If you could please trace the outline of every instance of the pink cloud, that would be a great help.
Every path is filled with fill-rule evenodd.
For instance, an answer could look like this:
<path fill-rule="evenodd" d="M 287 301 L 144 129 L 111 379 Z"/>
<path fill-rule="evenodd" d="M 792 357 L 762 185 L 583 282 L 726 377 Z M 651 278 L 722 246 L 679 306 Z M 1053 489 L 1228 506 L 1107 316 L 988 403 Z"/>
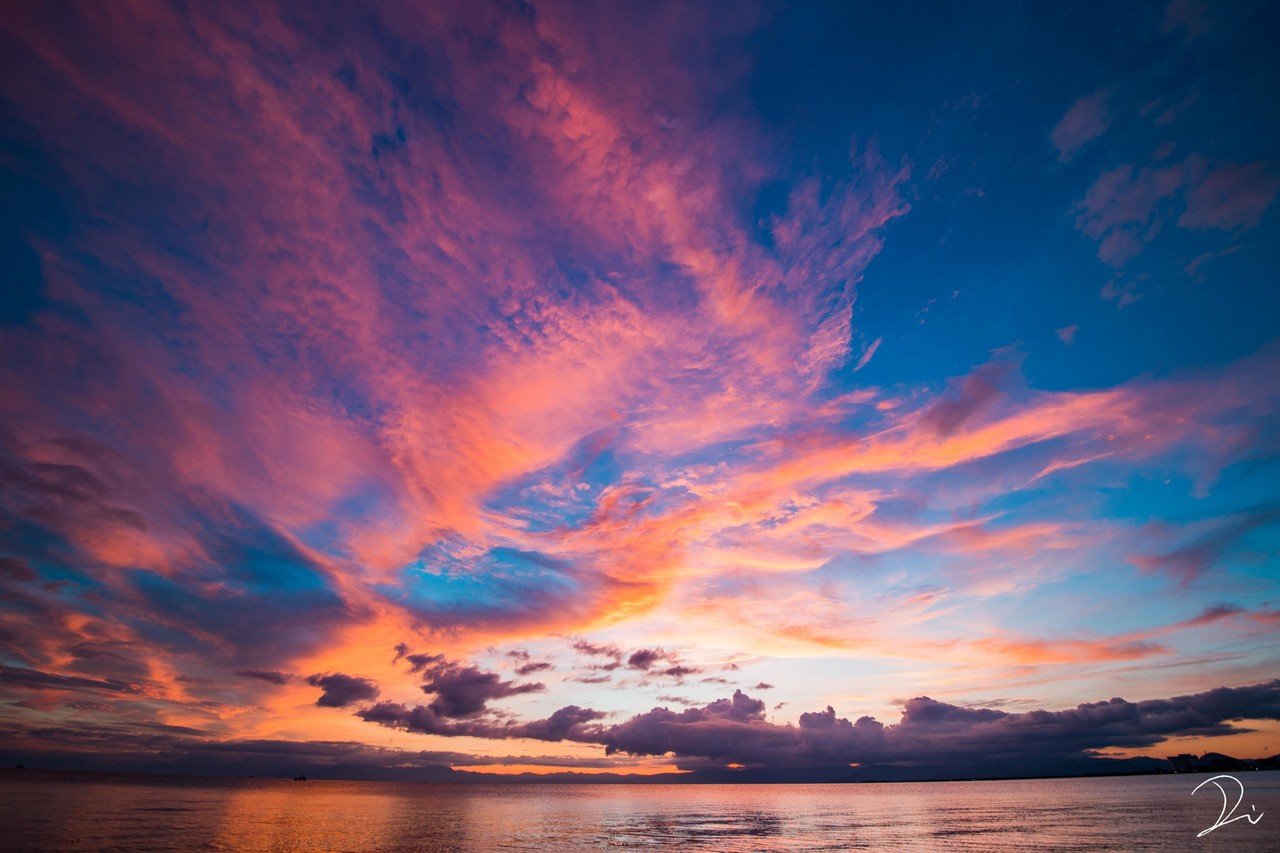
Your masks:
<path fill-rule="evenodd" d="M 1110 115 L 1108 107 L 1109 93 L 1105 88 L 1079 99 L 1071 106 L 1053 130 L 1050 137 L 1052 143 L 1059 153 L 1059 159 L 1064 162 L 1069 161 L 1087 144 L 1101 136 L 1110 126 Z"/>
<path fill-rule="evenodd" d="M 1190 228 L 1232 230 L 1256 227 L 1280 190 L 1280 176 L 1268 163 L 1255 162 L 1247 164 L 1223 164 L 1213 168 L 1187 192 L 1186 208 L 1178 220 L 1179 227 Z"/>
<path fill-rule="evenodd" d="M 1267 162 L 1211 164 L 1195 154 L 1178 163 L 1165 166 L 1121 166 L 1101 174 L 1075 209 L 1077 227 L 1086 235 L 1099 241 L 1098 257 L 1110 266 L 1121 267 L 1141 253 L 1174 216 L 1179 201 L 1184 207 L 1175 224 L 1183 228 L 1232 230 L 1256 227 L 1280 190 L 1280 177 Z"/>
<path fill-rule="evenodd" d="M 1168 214 L 1163 210 L 1186 183 L 1190 161 L 1170 167 L 1145 167 L 1121 166 L 1101 174 L 1077 206 L 1076 226 L 1087 235 L 1099 241 L 1099 258 L 1113 266 L 1121 266 L 1139 254 L 1145 244 L 1155 237 Z"/>
<path fill-rule="evenodd" d="M 193 9 L 126 3 L 77 6 L 63 35 L 24 19 L 14 40 L 41 70 L 14 83 L 13 99 L 94 211 L 107 210 L 120 186 L 132 187 L 149 217 L 120 209 L 110 232 L 88 229 L 64 250 L 45 250 L 46 288 L 63 308 L 0 340 L 0 396 L 6 407 L 4 512 L 44 532 L 111 606 L 90 608 L 39 589 L 15 563 L 2 630 L 21 639 L 23 660 L 60 676 L 127 686 L 154 704 L 154 715 L 228 729 L 270 723 L 259 699 L 268 690 L 282 713 L 315 700 L 296 680 L 251 678 L 219 688 L 218 672 L 359 673 L 383 685 L 386 638 L 425 634 L 462 649 L 506 637 L 617 625 L 681 598 L 686 612 L 724 610 L 710 584 L 804 575 L 850 555 L 869 559 L 911 549 L 952 562 L 954 587 L 968 592 L 967 567 L 984 561 L 1019 582 L 1022 561 L 1082 544 L 1076 529 L 1058 518 L 1019 524 L 941 504 L 927 478 L 959 471 L 974 495 L 1102 459 L 1128 467 L 1183 446 L 1236 458 L 1249 448 L 1222 413 L 1273 406 L 1272 386 L 1238 365 L 1215 377 L 1140 381 L 1105 389 L 1037 391 L 1006 367 L 981 368 L 941 393 L 931 388 L 860 389 L 834 400 L 818 392 L 835 367 L 865 368 L 883 342 L 877 337 L 855 359 L 853 310 L 861 277 L 908 206 L 909 166 L 866 142 L 852 145 L 842 175 L 795 179 L 765 247 L 735 213 L 742 185 L 772 178 L 757 157 L 768 142 L 746 117 L 705 120 L 677 42 L 648 27 L 641 51 L 628 33 L 597 33 L 604 13 L 540 8 L 535 17 L 432 3 L 381 15 L 387 37 L 353 31 L 350 44 L 318 46 L 304 16 L 217 5 Z M 1184 227 L 1246 227 L 1263 213 L 1254 166 L 1220 167 L 1198 184 L 1189 164 L 1105 173 L 1079 207 L 1077 224 L 1120 264 L 1156 234 L 1179 190 L 1190 185 Z M 796 587 L 790 608 L 757 594 L 740 611 L 801 649 L 881 648 L 926 659 L 941 642 L 897 636 L 943 607 L 941 592 L 908 590 L 863 620 L 835 595 Z M 456 574 L 424 574 L 422 584 L 485 581 L 482 558 L 498 548 L 523 553 L 556 583 L 459 616 L 388 592 L 406 567 L 439 570 L 424 554 L 452 559 Z M 411 109 L 388 66 L 407 49 L 433 58 L 460 110 L 445 117 Z M 1105 94 L 1097 92 L 1068 111 L 1053 139 L 1065 159 L 1107 128 Z M 315 602 L 285 613 L 301 592 L 253 610 L 255 589 L 289 569 Z M 1053 656 L 1031 642 L 978 651 L 1003 660 Z M 608 482 L 588 483 L 579 452 L 617 467 Z M 532 518 L 527 496 L 557 499 L 554 523 Z M 103 285 L 119 276 L 146 290 L 136 302 Z M 102 686 L 60 681 L 56 694 Z M 739 58 L 716 69 L 745 74 Z"/>
<path fill-rule="evenodd" d="M 858 372 L 867 366 L 878 350 L 883 341 L 883 338 L 876 338 L 873 342 L 866 347 L 853 368 L 853 372 Z"/>

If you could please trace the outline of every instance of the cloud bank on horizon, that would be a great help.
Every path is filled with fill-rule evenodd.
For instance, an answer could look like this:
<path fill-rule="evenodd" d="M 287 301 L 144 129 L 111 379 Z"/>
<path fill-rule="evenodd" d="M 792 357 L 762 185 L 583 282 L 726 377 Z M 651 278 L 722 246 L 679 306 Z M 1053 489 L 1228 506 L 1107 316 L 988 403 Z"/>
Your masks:
<path fill-rule="evenodd" d="M 1 254 L 9 281 L 0 303 L 0 754 L 62 764 L 237 771 L 280 763 L 378 776 L 454 767 L 495 771 L 835 773 L 859 765 L 1025 772 L 1047 764 L 1213 747 L 1254 755 L 1277 751 L 1280 542 L 1280 113 L 1260 95 L 1280 85 L 1267 38 L 1280 12 L 1261 2 L 1224 9 L 1192 2 L 986 11 L 922 4 L 891 10 L 828 5 L 384 3 L 373 6 L 18 3 L 0 24 Z"/>

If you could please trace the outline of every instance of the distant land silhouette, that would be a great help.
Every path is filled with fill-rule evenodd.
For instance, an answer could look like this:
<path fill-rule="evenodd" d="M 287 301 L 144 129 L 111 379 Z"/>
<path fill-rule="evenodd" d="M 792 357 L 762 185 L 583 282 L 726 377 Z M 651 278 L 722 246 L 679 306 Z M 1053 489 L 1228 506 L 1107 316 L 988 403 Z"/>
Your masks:
<path fill-rule="evenodd" d="M 1280 770 L 1280 754 L 1249 760 L 1211 752 L 1202 755 L 1180 754 L 1164 759 L 1141 757 L 1122 759 L 1085 757 L 1036 763 L 975 762 L 961 768 L 953 765 L 866 765 L 854 768 L 703 768 L 691 772 L 654 774 L 642 776 L 614 773 L 592 774 L 573 772 L 498 774 L 436 766 L 389 768 L 353 764 L 307 765 L 305 775 L 294 769 L 261 769 L 239 772 L 227 766 L 197 767 L 159 760 L 130 765 L 94 766 L 59 756 L 53 760 L 22 763 L 3 762 L 14 769 L 4 773 L 54 771 L 134 774 L 168 776 L 273 778 L 294 780 L 407 781 L 500 784 L 578 783 L 591 784 L 708 784 L 865 783 L 997 780 Z"/>

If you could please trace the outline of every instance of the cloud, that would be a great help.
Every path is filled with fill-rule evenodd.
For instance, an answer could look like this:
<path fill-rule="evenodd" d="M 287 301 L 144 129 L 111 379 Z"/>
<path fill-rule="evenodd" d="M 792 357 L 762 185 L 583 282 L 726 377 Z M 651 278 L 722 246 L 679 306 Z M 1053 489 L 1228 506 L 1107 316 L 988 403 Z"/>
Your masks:
<path fill-rule="evenodd" d="M 1131 165 L 1121 166 L 1101 174 L 1077 206 L 1076 226 L 1084 233 L 1099 242 L 1098 257 L 1111 266 L 1120 267 L 1140 254 L 1144 245 L 1154 239 L 1168 216 L 1171 201 L 1189 181 L 1189 172 L 1199 166 L 1198 162 L 1189 160 L 1175 165 L 1137 168 Z"/>
<path fill-rule="evenodd" d="M 1209 170 L 1205 176 L 1188 191 L 1186 198 L 1186 208 L 1178 220 L 1178 226 L 1186 228 L 1232 230 L 1256 228 L 1262 216 L 1271 205 L 1280 189 L 1280 176 L 1272 165 L 1260 161 L 1246 164 L 1225 163 Z"/>
<path fill-rule="evenodd" d="M 85 690 L 115 693 L 136 694 L 142 692 L 138 686 L 114 680 L 103 680 L 72 676 L 68 676 L 31 669 L 0 664 L 0 684 L 9 687 L 36 689 L 42 688 L 77 691 Z"/>
<path fill-rule="evenodd" d="M 1280 190 L 1280 178 L 1273 165 L 1259 161 L 1246 164 L 1208 161 L 1196 154 L 1170 165 L 1121 166 L 1101 174 L 1075 208 L 1077 228 L 1099 242 L 1098 257 L 1110 266 L 1121 267 L 1139 255 L 1174 216 L 1180 199 L 1184 208 L 1175 221 L 1179 227 L 1189 229 L 1242 230 L 1256 227 Z"/>
<path fill-rule="evenodd" d="M 271 670 L 246 669 L 236 671 L 236 675 L 261 681 L 277 685 L 283 685 L 288 683 L 293 679 L 290 675 L 283 672 Z M 322 686 L 314 683 L 309 679 L 307 681 L 314 686 Z"/>
<path fill-rule="evenodd" d="M 553 663 L 542 661 L 536 661 L 523 664 L 517 667 L 515 671 L 519 676 L 526 676 L 537 672 L 550 670 L 554 668 Z"/>
<path fill-rule="evenodd" d="M 999 362 L 992 362 L 979 368 L 964 378 L 957 389 L 949 396 L 931 405 L 920 417 L 920 423 L 940 436 L 948 437 L 954 434 L 967 420 L 986 409 L 1001 396 L 1001 385 L 1012 373 L 1011 365 Z"/>
<path fill-rule="evenodd" d="M 1136 554 L 1129 559 L 1145 572 L 1157 572 L 1169 575 L 1185 585 L 1203 576 L 1234 551 L 1249 534 L 1280 521 L 1280 509 L 1272 506 L 1264 506 L 1228 516 L 1191 525 L 1191 537 L 1181 538 L 1179 530 L 1165 525 L 1155 524 L 1147 527 L 1147 539 L 1183 538 L 1181 542 L 1172 548 L 1159 553 Z"/>
<path fill-rule="evenodd" d="M 1061 639 L 1055 640 L 1021 639 L 1011 638 L 974 640 L 971 645 L 980 651 L 992 654 L 1020 665 L 1040 665 L 1056 663 L 1062 664 L 1089 661 L 1115 661 L 1139 659 L 1167 652 L 1167 648 L 1146 640 L 1121 637 L 1097 640 Z"/>
<path fill-rule="evenodd" d="M 609 672 L 623 667 L 625 654 L 618 646 L 611 644 L 595 644 L 588 641 L 580 640 L 572 643 L 572 649 L 579 654 L 591 658 L 602 658 L 606 659 L 604 663 L 595 663 L 588 666 L 590 670 L 601 672 Z M 599 681 L 608 680 L 604 677 L 595 676 Z"/>
<path fill-rule="evenodd" d="M 0 558 L 0 576 L 13 581 L 24 582 L 34 581 L 39 577 L 24 558 L 7 556 Z"/>
<path fill-rule="evenodd" d="M 1085 145 L 1101 136 L 1110 127 L 1110 113 L 1108 108 L 1109 90 L 1102 89 L 1080 99 L 1071 106 L 1053 130 L 1050 138 L 1062 161 L 1070 161 Z"/>
<path fill-rule="evenodd" d="M 853 368 L 853 372 L 857 372 L 866 367 L 877 352 L 883 341 L 883 338 L 877 338 L 866 347 Z"/>
<path fill-rule="evenodd" d="M 576 733 L 586 726 L 606 716 L 603 712 L 571 705 L 559 709 L 545 719 L 528 722 L 517 726 L 512 736 L 531 738 L 546 741 L 561 741 L 579 737 Z"/>
<path fill-rule="evenodd" d="M 398 703 L 384 702 L 357 711 L 356 716 L 368 722 L 413 733 L 438 735 L 448 737 L 475 737 L 493 739 L 517 739 L 522 738 L 545 741 L 587 740 L 595 722 L 606 716 L 603 712 L 571 705 L 560 708 L 547 718 L 523 722 L 473 714 L 464 719 L 451 718 L 440 714 L 434 704 L 410 706 Z"/>
<path fill-rule="evenodd" d="M 572 643 L 572 647 L 575 651 L 588 656 L 599 657 L 622 658 L 622 651 L 615 645 L 609 644 L 596 644 L 583 640 L 579 640 Z"/>
<path fill-rule="evenodd" d="M 422 674 L 422 692 L 435 695 L 427 709 L 431 715 L 444 719 L 476 717 L 488 711 L 488 702 L 522 694 L 544 691 L 545 685 L 541 683 L 519 683 L 503 680 L 498 673 L 484 671 L 476 666 L 450 661 L 439 655 L 407 654 L 405 658 L 411 663 L 411 671 Z"/>
<path fill-rule="evenodd" d="M 670 659 L 670 654 L 661 649 L 639 649 L 630 654 L 627 659 L 627 666 L 632 669 L 649 670 L 657 663 Z"/>
<path fill-rule="evenodd" d="M 706 770 L 732 763 L 775 773 L 798 770 L 846 776 L 852 762 L 876 773 L 969 776 L 976 772 L 1004 775 L 1070 767 L 1086 772 L 1099 749 L 1149 747 L 1175 736 L 1219 736 L 1243 731 L 1233 721 L 1280 719 L 1280 680 L 1244 687 L 1214 689 L 1195 694 L 1134 702 L 1116 698 L 1058 711 L 1033 710 L 1014 714 L 997 708 L 962 707 L 922 697 L 904 701 L 901 721 L 887 726 L 867 716 L 850 721 L 831 709 L 801 714 L 795 724 L 768 723 L 763 703 L 738 691 L 730 698 L 674 712 L 659 707 L 614 725 L 603 724 L 604 713 L 575 706 L 563 707 L 546 719 L 525 722 L 443 721 L 424 708 L 383 703 L 356 712 L 364 720 L 412 732 L 503 739 L 523 738 L 603 745 L 608 756 L 672 754 L 681 768 Z M 53 766 L 287 776 L 299 771 L 331 778 L 448 778 L 448 764 L 539 763 L 539 759 L 492 756 L 480 759 L 462 752 L 395 750 L 355 743 L 209 739 L 181 726 L 163 726 L 141 735 L 88 725 L 73 728 L 55 727 L 21 734 L 5 730 L 6 756 Z M 595 759 L 554 758 L 554 765 L 610 766 Z"/>
<path fill-rule="evenodd" d="M 1238 605 L 1222 604 L 1205 608 L 1199 615 L 1180 623 L 1178 627 L 1195 627 L 1212 624 L 1248 612 Z"/>
<path fill-rule="evenodd" d="M 605 674 L 600 674 L 596 675 L 582 675 L 574 678 L 574 681 L 585 684 L 596 684 L 607 683 L 612 680 L 612 676 Z"/>
<path fill-rule="evenodd" d="M 314 703 L 320 707 L 342 707 L 376 698 L 379 692 L 377 685 L 370 680 L 341 673 L 328 673 L 324 674 L 313 674 L 306 679 L 307 684 L 322 689 L 322 694 Z"/>
<path fill-rule="evenodd" d="M 520 662 L 514 671 L 521 676 L 526 676 L 541 671 L 546 671 L 554 669 L 554 665 L 547 661 L 534 661 L 528 651 L 521 649 L 517 649 L 506 652 L 508 657 Z"/>
<path fill-rule="evenodd" d="M 1133 702 L 1118 698 L 1083 704 L 1068 710 L 1012 713 L 992 708 L 967 708 L 920 697 L 906 701 L 900 722 L 887 726 L 865 715 L 853 721 L 837 716 L 833 709 L 801 714 L 796 725 L 767 722 L 764 703 L 736 690 L 733 697 L 676 713 L 659 707 L 593 733 L 611 754 L 656 755 L 672 753 L 679 759 L 703 760 L 767 767 L 847 767 L 851 763 L 902 763 L 945 767 L 949 773 L 964 773 L 966 767 L 1003 763 L 1008 768 L 1080 757 L 1108 747 L 1150 747 L 1172 736 L 1192 735 L 1211 736 L 1241 731 L 1230 722 L 1245 719 L 1280 719 L 1280 680 L 1239 688 L 1220 688 L 1193 695 Z"/>
<path fill-rule="evenodd" d="M 190 774 L 274 778 L 304 774 L 313 778 L 467 781 L 467 775 L 450 771 L 452 764 L 541 763 L 537 757 L 492 756 L 480 757 L 457 751 L 404 750 L 380 747 L 349 741 L 306 741 L 249 738 L 229 739 L 202 737 L 192 729 L 175 726 L 159 727 L 135 733 L 84 722 L 74 727 L 46 727 L 34 733 L 0 729 L 0 738 L 5 745 L 0 753 L 7 764 L 23 763 L 52 769 L 93 770 L 170 774 Z M 573 766 L 576 760 L 566 756 L 556 764 Z M 582 765 L 593 766 L 589 758 Z"/>
<path fill-rule="evenodd" d="M 1153 468 L 1196 476 L 1254 454 L 1275 404 L 1274 361 L 1081 390 L 1052 376 L 1038 386 L 992 365 L 876 387 L 850 381 L 885 342 L 856 325 L 859 286 L 919 195 L 905 151 L 837 139 L 838 158 L 779 157 L 778 125 L 738 98 L 757 73 L 748 50 L 763 18 L 638 4 L 625 10 L 501 7 L 479 16 L 465 3 L 389 8 L 124 4 L 22 5 L 3 22 L 7 56 L 29 72 L 5 80 L 5 105 L 27 141 L 10 149 L 22 181 L 49 186 L 65 223 L 28 222 L 39 254 L 42 303 L 0 330 L 0 640 L 11 656 L 1 697 L 31 730 L 59 723 L 88 700 L 97 719 L 125 729 L 180 719 L 213 732 L 330 730 L 334 715 L 300 707 L 289 673 L 381 685 L 417 674 L 428 697 L 421 705 L 369 704 L 390 721 L 424 730 L 516 731 L 499 711 L 545 689 L 525 679 L 561 658 L 509 660 L 515 681 L 465 661 L 477 648 L 581 631 L 628 637 L 624 646 L 578 642 L 572 680 L 621 686 L 690 678 L 696 671 L 665 638 L 605 631 L 650 617 L 688 627 L 691 645 L 749 641 L 768 653 L 970 657 L 965 663 L 1056 657 L 1011 629 L 983 648 L 947 636 L 999 583 L 1028 592 L 1050 575 L 1047 557 L 1073 549 L 1105 566 L 1106 543 L 1079 534 L 1085 502 L 1049 495 L 1057 480 L 1018 492 L 1040 470 L 1142 476 Z M 1266 224 L 1269 165 L 1166 158 L 1104 173 L 1072 215 L 1108 262 L 1125 263 L 1169 226 L 1236 230 Z M 547 718 L 536 737 L 586 736 L 601 720 L 580 709 Z M 1076 152 L 1108 111 L 1064 116 L 1062 144 Z M 314 681 L 323 704 L 375 703 L 364 688 Z M 386 655 L 386 637 L 421 637 L 435 652 Z M 1153 560 L 1183 544 L 1157 541 Z"/>
<path fill-rule="evenodd" d="M 659 648 L 641 648 L 626 657 L 626 666 L 631 669 L 643 671 L 646 675 L 679 679 L 700 672 L 699 668 L 682 663 L 678 654 Z"/>

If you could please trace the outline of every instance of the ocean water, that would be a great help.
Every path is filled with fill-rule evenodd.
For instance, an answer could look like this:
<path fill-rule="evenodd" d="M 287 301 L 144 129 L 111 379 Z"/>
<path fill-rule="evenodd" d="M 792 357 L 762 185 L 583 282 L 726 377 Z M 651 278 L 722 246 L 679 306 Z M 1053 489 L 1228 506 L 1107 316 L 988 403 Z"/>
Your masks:
<path fill-rule="evenodd" d="M 1245 790 L 1241 811 L 1265 814 L 1256 826 L 1242 819 L 1197 839 L 1197 832 L 1213 823 L 1221 811 L 1222 795 L 1209 785 L 1193 797 L 1192 789 L 1209 775 L 936 783 L 808 785 L 637 785 L 543 784 L 481 785 L 421 783 L 192 779 L 17 770 L 0 772 L 0 847 L 18 850 L 248 850 L 252 851 L 389 850 L 438 851 L 660 849 L 732 851 L 898 849 L 942 851 L 1207 849 L 1226 850 L 1280 850 L 1280 772 L 1238 773 Z"/>

